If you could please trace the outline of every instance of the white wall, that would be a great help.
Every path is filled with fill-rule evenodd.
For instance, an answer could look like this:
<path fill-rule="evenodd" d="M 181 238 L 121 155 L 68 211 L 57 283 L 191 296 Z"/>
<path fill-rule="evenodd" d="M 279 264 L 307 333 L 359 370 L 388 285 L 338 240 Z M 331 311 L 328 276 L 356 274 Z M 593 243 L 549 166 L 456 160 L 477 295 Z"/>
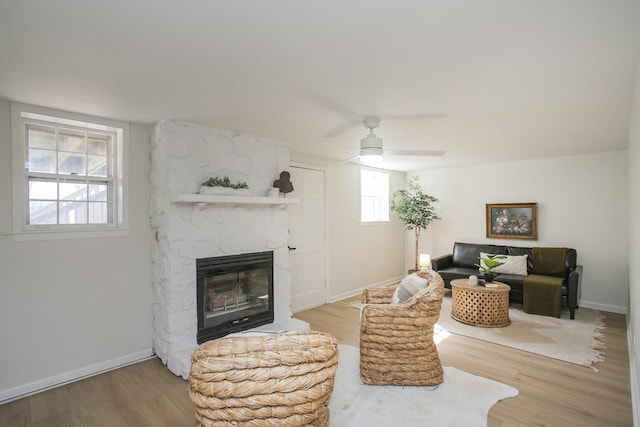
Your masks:
<path fill-rule="evenodd" d="M 329 168 L 327 172 L 327 195 L 329 242 L 329 278 L 331 300 L 336 300 L 357 293 L 366 287 L 396 279 L 407 273 L 403 270 L 404 248 L 403 227 L 395 215 L 391 215 L 390 221 L 386 223 L 365 224 L 360 222 L 360 166 L 353 164 L 340 164 Z M 404 173 L 384 171 L 390 173 L 390 189 L 404 188 Z"/>
<path fill-rule="evenodd" d="M 11 193 L 10 103 L 0 99 L 0 199 L 5 201 L 0 206 L 0 402 L 17 395 L 152 355 L 152 327 L 150 266 L 151 234 L 148 216 L 150 153 L 149 139 L 150 128 L 132 124 L 129 150 L 131 186 L 130 191 L 130 234 L 125 237 L 17 242 L 12 238 Z"/>
<path fill-rule="evenodd" d="M 640 352 L 636 349 L 640 342 L 640 223 L 638 219 L 640 215 L 640 67 L 637 76 L 633 111 L 631 120 L 629 148 L 629 178 L 630 228 L 630 275 L 629 298 L 628 332 L 630 351 L 631 373 L 631 384 L 634 409 L 634 425 L 640 425 L 640 393 L 638 389 L 640 385 Z"/>
<path fill-rule="evenodd" d="M 563 246 L 575 248 L 578 254 L 578 263 L 584 266 L 580 305 L 615 312 L 626 312 L 628 304 L 629 258 L 628 152 L 620 151 L 565 157 L 417 172 L 425 192 L 440 199 L 438 213 L 443 219 L 433 223 L 422 238 L 422 245 L 434 256 L 451 253 L 454 241 L 482 243 L 509 244 L 515 246 Z M 485 238 L 485 203 L 538 202 L 538 241 L 490 239 Z"/>
<path fill-rule="evenodd" d="M 293 162 L 300 162 L 309 167 L 316 165 L 326 171 L 326 191 L 328 274 L 329 301 L 334 301 L 357 294 L 366 287 L 395 280 L 406 274 L 404 266 L 404 239 L 403 226 L 398 220 L 396 215 L 392 213 L 389 223 L 364 224 L 360 223 L 360 166 L 352 163 L 342 163 L 292 152 L 289 156 Z M 397 188 L 404 188 L 404 173 L 389 171 L 381 171 L 390 173 L 390 190 Z"/>

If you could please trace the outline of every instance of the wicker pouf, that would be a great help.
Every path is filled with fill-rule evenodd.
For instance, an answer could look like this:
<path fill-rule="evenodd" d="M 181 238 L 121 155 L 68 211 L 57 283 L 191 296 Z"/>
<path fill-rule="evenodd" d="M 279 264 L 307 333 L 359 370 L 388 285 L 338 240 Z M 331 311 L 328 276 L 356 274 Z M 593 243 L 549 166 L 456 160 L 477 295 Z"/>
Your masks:
<path fill-rule="evenodd" d="M 329 334 L 313 331 L 286 333 L 268 333 L 256 336 L 239 336 L 209 341 L 201 345 L 192 355 L 189 381 L 191 398 L 195 405 L 197 426 L 329 426 L 329 402 L 333 389 L 335 373 L 338 365 L 337 340 Z"/>

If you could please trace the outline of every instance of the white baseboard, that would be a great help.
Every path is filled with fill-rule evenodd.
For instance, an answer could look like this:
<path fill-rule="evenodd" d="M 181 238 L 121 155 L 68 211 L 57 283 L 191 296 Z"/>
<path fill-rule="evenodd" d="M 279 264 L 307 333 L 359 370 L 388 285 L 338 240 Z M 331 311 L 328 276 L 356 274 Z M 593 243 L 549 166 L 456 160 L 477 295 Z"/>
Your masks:
<path fill-rule="evenodd" d="M 0 390 L 0 405 L 24 397 L 76 381 L 96 375 L 134 363 L 148 359 L 155 356 L 153 349 L 146 349 L 141 351 L 101 362 L 81 368 L 56 375 L 5 390 Z"/>
<path fill-rule="evenodd" d="M 612 305 L 604 304 L 588 301 L 580 300 L 578 303 L 580 308 L 586 308 L 617 313 L 623 314 L 627 314 L 628 310 L 627 307 L 616 306 Z"/>
<path fill-rule="evenodd" d="M 358 295 L 361 295 L 364 289 L 372 287 L 383 286 L 397 282 L 398 282 L 406 276 L 399 276 L 394 278 L 389 279 L 379 282 L 367 285 L 360 288 L 343 293 L 335 295 L 329 298 L 329 303 L 332 303 L 348 298 Z"/>

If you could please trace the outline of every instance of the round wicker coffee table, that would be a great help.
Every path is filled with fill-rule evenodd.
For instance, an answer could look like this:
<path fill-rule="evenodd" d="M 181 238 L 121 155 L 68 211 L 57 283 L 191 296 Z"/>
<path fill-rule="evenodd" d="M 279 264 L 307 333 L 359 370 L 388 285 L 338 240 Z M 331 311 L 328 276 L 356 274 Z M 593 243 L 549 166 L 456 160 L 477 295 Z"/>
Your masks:
<path fill-rule="evenodd" d="M 508 326 L 511 322 L 509 318 L 509 296 L 510 286 L 499 282 L 493 282 L 498 287 L 485 287 L 481 285 L 470 285 L 468 279 L 457 279 L 451 280 L 452 298 L 452 302 L 451 317 L 459 322 L 474 326 L 493 327 L 501 327 Z"/>

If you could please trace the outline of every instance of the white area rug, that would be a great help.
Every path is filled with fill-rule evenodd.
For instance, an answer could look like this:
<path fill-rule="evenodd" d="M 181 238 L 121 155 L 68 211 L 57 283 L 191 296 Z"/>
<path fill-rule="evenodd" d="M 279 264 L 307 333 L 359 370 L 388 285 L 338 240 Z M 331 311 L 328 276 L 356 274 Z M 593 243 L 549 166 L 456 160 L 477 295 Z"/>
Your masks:
<path fill-rule="evenodd" d="M 605 360 L 600 350 L 604 348 L 604 321 L 605 317 L 600 311 L 582 308 L 577 309 L 574 320 L 569 319 L 569 309 L 563 308 L 560 318 L 527 314 L 522 309 L 522 305 L 511 304 L 509 314 L 512 324 L 506 327 L 498 328 L 485 328 L 463 324 L 451 318 L 451 303 L 450 290 L 445 295 L 439 319 L 435 327 L 434 339 L 436 343 L 442 341 L 450 334 L 456 334 L 486 341 L 591 368 L 597 371 L 593 364 Z M 353 302 L 348 305 L 355 308 L 362 308 L 362 303 Z"/>
<path fill-rule="evenodd" d="M 444 367 L 444 382 L 436 387 L 375 386 L 362 384 L 359 377 L 359 349 L 351 346 L 339 345 L 340 359 L 336 375 L 334 389 L 330 403 L 330 426 L 335 427 L 374 427 L 378 426 L 399 427 L 425 426 L 444 427 L 463 427 L 486 426 L 488 410 L 500 400 L 518 395 L 518 390 L 510 386 L 464 372 L 452 367 Z"/>
<path fill-rule="evenodd" d="M 498 328 L 484 328 L 463 324 L 451 318 L 451 298 L 445 295 L 440 316 L 435 329 L 436 340 L 442 339 L 439 335 L 449 333 L 462 335 L 522 350 L 579 365 L 594 368 L 593 363 L 605 361 L 600 349 L 605 348 L 603 332 L 605 316 L 598 311 L 581 308 L 577 309 L 574 320 L 569 319 L 569 309 L 563 309 L 561 318 L 528 314 L 522 311 L 521 306 L 512 304 L 509 311 L 509 315 L 512 323 L 508 327 Z"/>

